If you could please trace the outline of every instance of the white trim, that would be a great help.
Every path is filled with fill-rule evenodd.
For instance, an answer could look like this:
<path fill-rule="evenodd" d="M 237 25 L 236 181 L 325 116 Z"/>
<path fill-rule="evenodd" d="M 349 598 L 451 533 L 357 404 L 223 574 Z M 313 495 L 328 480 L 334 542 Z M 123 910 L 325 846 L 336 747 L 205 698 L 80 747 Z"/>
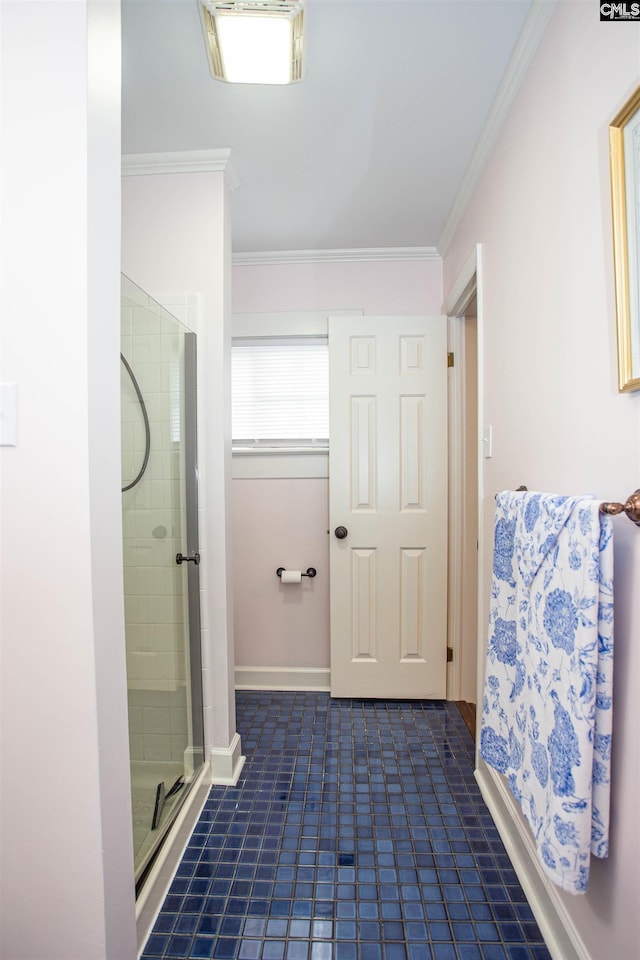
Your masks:
<path fill-rule="evenodd" d="M 445 256 L 470 200 L 488 158 L 496 143 L 504 122 L 541 40 L 555 7 L 556 0 L 533 0 L 530 10 L 514 49 L 480 137 L 472 155 L 437 245 L 437 249 L 441 257 Z"/>
<path fill-rule="evenodd" d="M 209 793 L 209 766 L 204 764 L 162 846 L 151 869 L 136 903 L 137 948 L 139 958 L 151 932 L 189 840 Z"/>
<path fill-rule="evenodd" d="M 477 476 L 478 480 L 477 520 L 478 526 L 477 610 L 478 612 L 476 632 L 477 636 L 477 714 L 479 718 L 482 705 L 484 682 L 485 641 L 487 624 L 483 620 L 483 599 L 481 594 L 485 580 L 485 529 L 483 505 L 484 499 L 484 462 L 479 459 Z M 484 421 L 484 291 L 483 250 L 481 244 L 477 244 L 475 249 L 476 269 L 476 283 L 477 321 L 476 330 L 477 342 L 476 346 L 477 356 L 477 435 L 479 443 L 482 433 L 482 425 Z M 479 749 L 480 725 L 477 722 L 476 747 L 476 757 Z"/>
<path fill-rule="evenodd" d="M 471 251 L 451 289 L 445 297 L 443 303 L 443 313 L 453 316 L 464 314 L 475 292 L 477 303 L 476 320 L 477 352 L 477 437 L 481 437 L 484 418 L 484 318 L 483 299 L 484 293 L 482 244 L 476 244 Z M 478 617 L 476 630 L 477 638 L 477 677 L 478 681 L 476 701 L 479 709 L 482 702 L 484 674 L 485 638 L 485 624 L 482 618 L 483 606 L 481 593 L 484 582 L 485 562 L 485 529 L 483 509 L 484 489 L 484 471 L 479 461 L 478 469 L 477 512 L 478 537 L 477 600 Z M 451 537 L 461 537 L 461 531 L 451 530 Z"/>
<path fill-rule="evenodd" d="M 436 247 L 399 247 L 395 248 L 366 248 L 284 251 L 274 251 L 234 253 L 232 259 L 233 266 L 247 266 L 285 264 L 351 262 L 408 261 L 440 261 L 441 257 Z"/>
<path fill-rule="evenodd" d="M 462 509 L 463 459 L 464 455 L 462 442 L 464 413 L 462 389 L 463 351 L 462 323 L 455 317 L 447 317 L 448 350 L 454 354 L 455 364 L 448 372 L 448 408 L 447 413 L 449 464 L 448 479 L 448 504 L 449 526 L 447 604 L 448 609 L 447 624 L 447 646 L 452 649 L 453 659 L 447 666 L 447 700 L 461 700 L 461 676 L 462 664 L 461 647 L 462 625 L 462 556 L 463 522 Z"/>
<path fill-rule="evenodd" d="M 245 453 L 233 452 L 232 457 L 232 479 L 326 479 L 329 475 L 329 454 L 327 450 L 319 451 L 307 451 L 297 453 L 277 452 L 251 452 Z"/>
<path fill-rule="evenodd" d="M 329 451 L 329 440 L 311 440 L 307 441 L 301 440 L 292 441 L 282 440 L 257 440 L 253 441 L 237 441 L 232 444 L 232 455 L 240 457 L 267 457 L 275 456 L 279 457 L 286 456 L 312 456 L 327 455 Z"/>
<path fill-rule="evenodd" d="M 235 685 L 237 690 L 273 690 L 330 692 L 330 668 L 313 668 L 259 667 L 235 666 Z"/>
<path fill-rule="evenodd" d="M 560 891 L 544 873 L 538 859 L 533 838 L 521 817 L 513 815 L 513 799 L 503 779 L 491 768 L 480 760 L 475 775 L 485 802 L 492 816 L 553 960 L 589 960 L 590 955 L 571 917 L 562 901 Z"/>
<path fill-rule="evenodd" d="M 458 600 L 461 594 L 461 556 L 463 535 L 460 499 L 463 471 L 461 438 L 459 434 L 460 423 L 460 419 L 456 421 L 457 430 L 451 439 L 456 445 L 453 460 L 453 468 L 449 483 L 450 498 L 449 565 L 449 610 L 454 614 L 450 622 L 448 638 L 454 650 L 454 661 L 448 677 L 448 699 L 459 699 L 461 678 L 460 648 L 461 626 Z M 482 296 L 482 247 L 477 243 L 472 249 L 454 283 L 443 302 L 442 313 L 451 318 L 463 316 L 473 297 L 477 298 L 476 325 L 477 349 L 477 435 L 481 436 L 480 427 L 483 416 L 483 319 Z M 481 622 L 481 586 L 483 582 L 483 542 L 484 530 L 482 516 L 483 484 L 483 472 L 478 465 L 477 514 L 478 531 L 477 572 L 477 604 L 478 616 L 476 632 L 478 682 L 476 705 L 482 704 L 483 649 L 484 626 Z M 458 418 L 462 416 L 462 384 L 457 372 L 451 389 L 454 394 L 455 413 Z M 461 331 L 458 331 L 459 338 L 454 349 L 459 351 L 461 364 L 463 360 Z M 456 336 L 454 324 L 451 337 Z"/>
<path fill-rule="evenodd" d="M 212 172 L 224 172 L 232 191 L 240 186 L 241 182 L 230 162 L 231 150 L 227 148 L 208 150 L 181 151 L 158 153 L 128 154 L 122 155 L 122 176 L 134 176 Z"/>
<path fill-rule="evenodd" d="M 479 253 L 480 245 L 474 245 L 454 283 L 444 300 L 441 311 L 445 316 L 454 317 L 463 316 L 476 290 Z"/>
<path fill-rule="evenodd" d="M 212 784 L 236 786 L 246 758 L 241 755 L 241 740 L 239 735 L 236 731 L 229 746 L 222 748 L 212 747 L 210 751 L 211 779 Z"/>

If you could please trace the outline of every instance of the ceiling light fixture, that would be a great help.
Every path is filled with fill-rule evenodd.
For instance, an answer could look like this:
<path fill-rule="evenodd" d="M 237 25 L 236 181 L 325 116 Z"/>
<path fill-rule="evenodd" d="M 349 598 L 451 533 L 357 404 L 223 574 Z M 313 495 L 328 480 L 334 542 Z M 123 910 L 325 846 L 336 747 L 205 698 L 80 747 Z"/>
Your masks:
<path fill-rule="evenodd" d="M 211 73 L 214 78 L 236 83 L 287 84 L 302 79 L 303 21 L 303 3 L 299 0 L 199 0 Z"/>

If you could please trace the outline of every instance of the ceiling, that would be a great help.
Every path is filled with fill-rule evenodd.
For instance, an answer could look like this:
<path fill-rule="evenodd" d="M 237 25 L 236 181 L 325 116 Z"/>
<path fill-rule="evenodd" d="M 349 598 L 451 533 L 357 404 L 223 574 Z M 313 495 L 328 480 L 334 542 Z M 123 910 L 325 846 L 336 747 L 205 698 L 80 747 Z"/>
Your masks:
<path fill-rule="evenodd" d="M 197 0 L 123 0 L 123 153 L 148 153 L 231 148 L 231 163 L 241 184 L 233 193 L 232 232 L 234 253 L 436 246 L 531 5 L 531 0 L 305 0 L 305 72 L 302 82 L 286 86 L 229 85 L 210 77 Z"/>

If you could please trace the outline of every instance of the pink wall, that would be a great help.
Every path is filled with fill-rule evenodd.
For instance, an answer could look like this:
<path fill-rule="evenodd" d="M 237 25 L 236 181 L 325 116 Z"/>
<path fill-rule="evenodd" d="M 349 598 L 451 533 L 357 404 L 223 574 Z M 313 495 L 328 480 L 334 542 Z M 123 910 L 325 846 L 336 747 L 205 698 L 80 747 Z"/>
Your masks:
<path fill-rule="evenodd" d="M 361 309 L 368 314 L 439 314 L 442 302 L 442 278 L 440 259 L 409 261 L 334 262 L 291 264 L 286 263 L 255 266 L 234 266 L 233 271 L 233 313 L 268 312 L 272 311 Z"/>
<path fill-rule="evenodd" d="M 608 144 L 608 124 L 640 81 L 640 27 L 631 23 L 614 32 L 598 20 L 597 5 L 560 1 L 468 209 L 444 261 L 445 292 L 449 290 L 475 243 L 482 242 L 483 276 L 482 298 L 484 348 L 482 355 L 484 424 L 493 424 L 494 456 L 483 463 L 484 533 L 480 548 L 485 573 L 482 589 L 486 613 L 494 492 L 519 485 L 568 493 L 590 492 L 604 499 L 625 499 L 640 483 L 640 395 L 619 395 L 617 388 Z M 616 669 L 611 848 L 609 860 L 592 860 L 590 888 L 584 897 L 561 896 L 569 920 L 592 960 L 637 960 L 640 940 L 639 833 L 638 829 L 640 656 L 640 606 L 636 589 L 640 573 L 640 533 L 627 520 L 616 520 Z"/>
<path fill-rule="evenodd" d="M 328 526 L 328 483 L 327 479 L 237 480 L 233 480 L 234 609 L 236 666 L 329 667 Z M 442 301 L 441 266 L 440 260 L 283 264 L 259 266 L 236 266 L 233 271 L 233 313 L 310 311 L 346 309 L 361 309 L 370 314 L 439 314 Z M 304 581 L 300 588 L 283 589 L 274 573 L 279 565 L 294 567 L 317 566 L 318 576 L 312 585 Z"/>
<path fill-rule="evenodd" d="M 242 599 L 235 604 L 236 662 L 238 666 L 329 667 L 328 488 L 327 479 L 289 479 L 237 480 L 233 482 L 233 533 L 234 583 Z M 283 585 L 275 573 L 279 566 L 305 570 L 310 566 L 317 568 L 317 578 L 302 579 L 301 585 Z"/>

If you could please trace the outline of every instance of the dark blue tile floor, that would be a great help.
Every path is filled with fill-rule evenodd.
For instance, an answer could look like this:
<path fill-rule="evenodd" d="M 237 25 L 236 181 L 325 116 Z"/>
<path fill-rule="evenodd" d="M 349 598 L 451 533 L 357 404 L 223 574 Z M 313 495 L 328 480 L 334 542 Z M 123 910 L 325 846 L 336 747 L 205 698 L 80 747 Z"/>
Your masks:
<path fill-rule="evenodd" d="M 454 704 L 441 701 L 332 701 L 327 694 L 244 692 L 237 694 L 238 726 L 247 760 L 238 786 L 212 789 L 143 954 L 143 959 L 196 958 L 227 960 L 551 960 L 548 951 L 473 776 L 473 742 Z"/>

